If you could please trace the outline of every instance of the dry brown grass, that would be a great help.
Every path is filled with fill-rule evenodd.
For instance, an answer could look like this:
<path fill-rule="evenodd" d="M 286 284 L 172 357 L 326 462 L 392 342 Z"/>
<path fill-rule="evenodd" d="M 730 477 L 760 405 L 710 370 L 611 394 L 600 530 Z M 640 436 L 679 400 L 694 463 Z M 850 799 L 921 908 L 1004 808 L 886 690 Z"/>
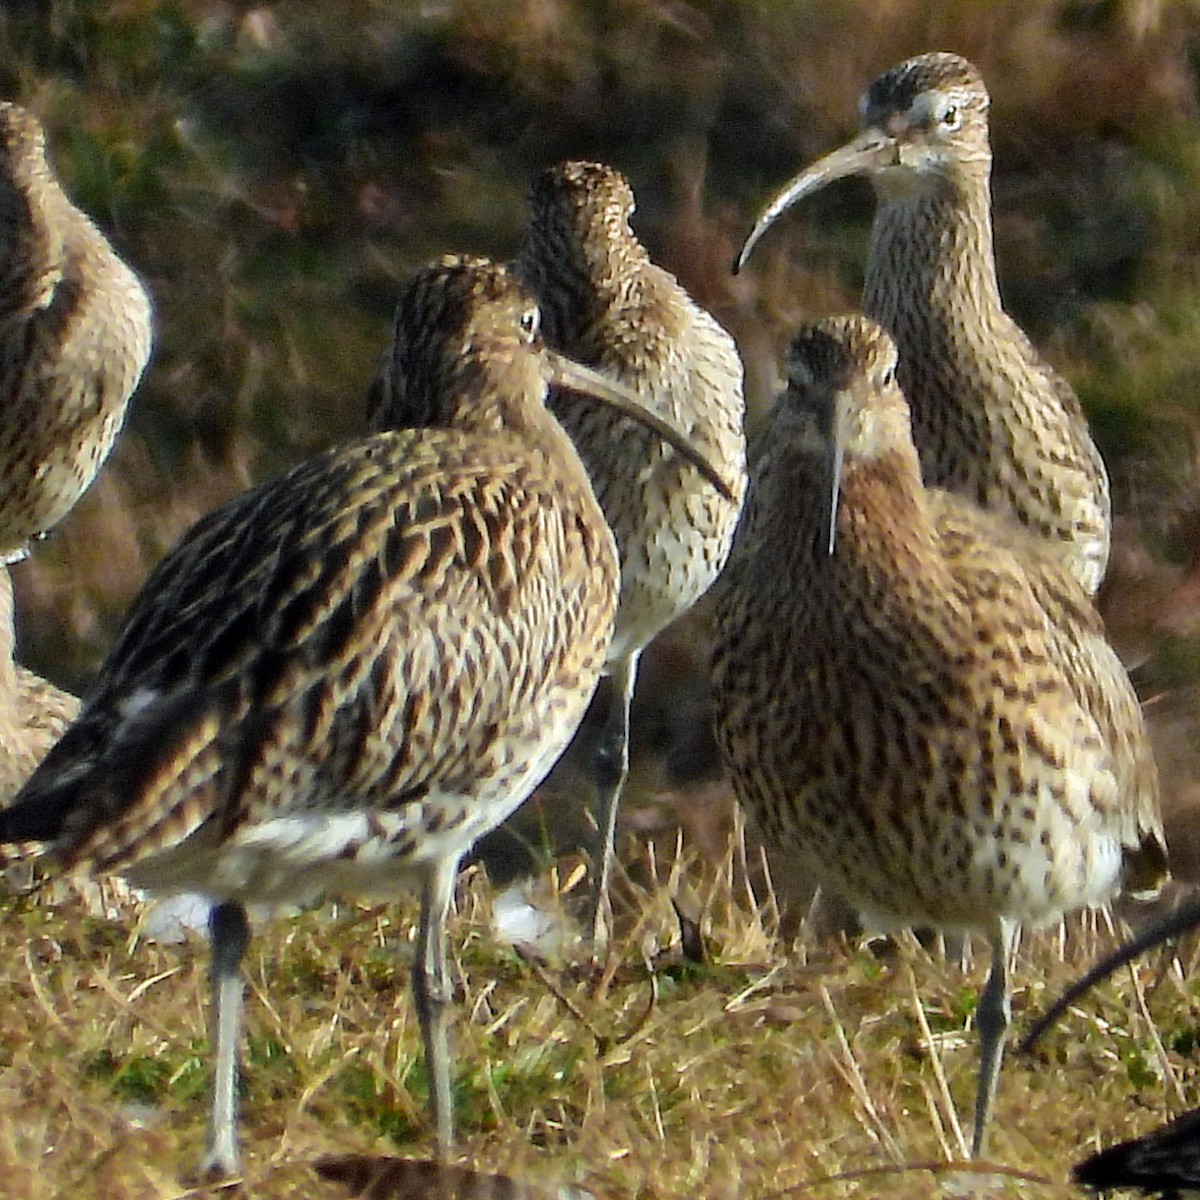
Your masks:
<path fill-rule="evenodd" d="M 1187 982 L 1192 961 L 1113 980 L 1057 1030 L 1034 1062 L 1010 1057 L 1002 1076 L 992 1149 L 994 1178 L 981 1182 L 943 1164 L 963 1157 L 954 1122 L 973 1096 L 978 1042 L 969 1026 L 983 964 L 966 974 L 908 938 L 880 949 L 801 939 L 789 955 L 776 944 L 772 906 L 750 907 L 734 853 L 712 869 L 659 864 L 660 885 L 642 892 L 618 960 L 603 981 L 563 961 L 534 966 L 492 937 L 488 887 L 480 872 L 466 880 L 451 935 L 461 999 L 455 1025 L 462 1162 L 539 1183 L 574 1183 L 604 1197 L 787 1197 L 995 1195 L 1067 1197 L 1066 1170 L 1082 1153 L 1155 1125 L 1194 1096 L 1195 989 Z M 13 899 L 0 926 L 5 1002 L 0 1012 L 0 1179 L 11 1200 L 88 1195 L 121 1200 L 193 1196 L 186 1182 L 203 1143 L 208 1078 L 204 941 L 165 948 L 74 910 Z M 406 977 L 415 905 L 330 907 L 260 925 L 248 957 L 243 1196 L 340 1197 L 343 1187 L 314 1178 L 310 1163 L 328 1153 L 428 1155 L 419 1037 Z M 1015 973 L 1016 1027 L 1112 940 L 1094 916 L 1026 940 Z M 671 896 L 682 890 L 702 912 L 713 961 L 704 967 L 680 961 Z M 556 871 L 541 884 L 553 908 L 561 877 Z"/>

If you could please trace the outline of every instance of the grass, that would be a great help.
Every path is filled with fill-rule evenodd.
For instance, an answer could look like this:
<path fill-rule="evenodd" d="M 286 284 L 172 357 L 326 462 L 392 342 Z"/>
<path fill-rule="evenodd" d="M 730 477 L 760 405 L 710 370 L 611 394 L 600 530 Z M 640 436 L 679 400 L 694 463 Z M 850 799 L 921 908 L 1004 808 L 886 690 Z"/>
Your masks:
<path fill-rule="evenodd" d="M 805 933 L 787 954 L 776 939 L 772 904 L 752 908 L 737 880 L 736 854 L 709 868 L 684 853 L 649 890 L 634 888 L 620 953 L 603 978 L 578 966 L 579 946 L 551 963 L 530 962 L 491 933 L 488 882 L 478 869 L 465 880 L 451 934 L 458 999 L 454 1012 L 461 1163 L 547 1185 L 576 1184 L 604 1197 L 940 1196 L 951 1193 L 1067 1197 L 1069 1163 L 1097 1147 L 1153 1126 L 1194 1097 L 1198 986 L 1189 981 L 1195 951 L 1111 981 L 1070 1014 L 1031 1061 L 1009 1056 L 1001 1080 L 987 1182 L 972 1181 L 945 1163 L 962 1158 L 956 1120 L 969 1130 L 978 1048 L 971 1022 L 983 968 L 978 960 L 968 974 L 907 936 L 894 943 L 817 942 Z M 202 1148 L 207 1102 L 206 945 L 160 946 L 66 905 L 52 909 L 15 896 L 0 927 L 5 1003 L 0 1013 L 0 1175 L 12 1200 L 86 1194 L 121 1200 L 201 1195 L 187 1183 Z M 416 905 L 333 906 L 260 924 L 249 951 L 243 1093 L 244 1195 L 258 1197 L 342 1196 L 344 1186 L 314 1179 L 310 1164 L 324 1153 L 429 1156 L 425 1079 L 407 975 Z M 1017 1030 L 1112 939 L 1096 916 L 1026 939 L 1017 962 L 1013 1002 Z M 680 960 L 671 896 L 683 888 L 699 899 L 711 961 L 701 965 Z M 567 906 L 554 871 L 539 880 L 543 903 L 560 912 Z"/>

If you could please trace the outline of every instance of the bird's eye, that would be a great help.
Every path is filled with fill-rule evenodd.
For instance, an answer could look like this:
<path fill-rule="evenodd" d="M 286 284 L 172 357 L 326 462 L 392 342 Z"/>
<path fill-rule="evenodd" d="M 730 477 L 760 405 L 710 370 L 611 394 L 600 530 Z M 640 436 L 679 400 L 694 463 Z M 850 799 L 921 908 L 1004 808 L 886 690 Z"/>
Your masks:
<path fill-rule="evenodd" d="M 962 119 L 960 110 L 958 106 L 953 104 L 947 106 L 941 114 L 940 121 L 943 128 L 950 131 L 956 130 L 960 127 Z"/>
<path fill-rule="evenodd" d="M 882 377 L 882 386 L 886 388 L 892 387 L 896 381 L 896 372 L 894 367 L 889 367 L 884 373 Z"/>
<path fill-rule="evenodd" d="M 536 307 L 530 307 L 523 312 L 520 319 L 520 328 L 531 343 L 537 336 L 540 326 L 540 310 Z"/>

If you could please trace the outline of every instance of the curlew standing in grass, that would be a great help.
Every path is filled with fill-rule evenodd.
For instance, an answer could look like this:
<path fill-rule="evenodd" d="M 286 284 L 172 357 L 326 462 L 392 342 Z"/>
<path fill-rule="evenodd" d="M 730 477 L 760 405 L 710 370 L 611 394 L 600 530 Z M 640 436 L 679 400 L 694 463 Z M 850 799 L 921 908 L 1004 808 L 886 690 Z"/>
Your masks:
<path fill-rule="evenodd" d="M 764 231 L 793 203 L 836 180 L 854 174 L 870 178 L 878 197 L 862 301 L 864 311 L 891 332 L 900 353 L 899 380 L 912 409 L 913 433 L 927 483 L 965 496 L 987 509 L 1009 515 L 1054 547 L 1090 596 L 1103 580 L 1109 552 L 1111 515 L 1108 476 L 1074 392 L 1003 309 L 996 276 L 990 198 L 989 96 L 978 70 L 961 56 L 935 52 L 910 59 L 875 79 L 861 100 L 861 135 L 801 172 L 763 211 L 739 255 L 734 270 L 740 269 Z"/>
<path fill-rule="evenodd" d="M 21 559 L 31 539 L 48 531 L 67 514 L 92 481 L 113 447 L 130 397 L 149 359 L 152 329 L 150 300 L 143 286 L 88 217 L 69 201 L 48 164 L 43 127 L 31 113 L 12 103 L 0 102 L 0 560 Z"/>
<path fill-rule="evenodd" d="M 608 890 L 618 807 L 628 771 L 630 709 L 640 653 L 661 630 L 695 604 L 717 577 L 727 558 L 745 486 L 743 367 L 733 339 L 665 270 L 654 264 L 629 224 L 636 203 L 628 180 L 614 168 L 591 162 L 565 162 L 543 172 L 532 185 L 529 235 L 514 267 L 539 298 L 547 344 L 629 387 L 652 409 L 677 424 L 718 467 L 730 486 L 721 491 L 646 429 L 578 393 L 557 390 L 550 403 L 580 453 L 617 544 L 621 565 L 620 603 L 607 671 L 612 680 L 599 745 L 592 767 L 597 796 L 597 844 L 593 857 L 589 927 L 595 946 L 602 946 L 612 930 Z"/>
<path fill-rule="evenodd" d="M 992 948 L 991 970 L 976 1013 L 982 1050 L 972 1152 L 982 1154 L 1009 1021 L 1007 970 L 1016 930 L 1107 899 L 1121 887 L 1150 890 L 1165 870 L 1155 771 L 1137 699 L 1087 596 L 1057 557 L 1025 532 L 952 494 L 924 487 L 891 338 L 866 317 L 821 320 L 799 332 L 789 354 L 789 389 L 774 406 L 751 469 L 746 509 L 717 595 L 714 688 L 718 735 L 740 801 L 755 814 L 767 838 L 798 853 L 810 870 L 880 927 L 912 925 L 986 933 Z"/>
<path fill-rule="evenodd" d="M 393 892 L 407 877 L 423 889 L 414 978 L 439 1148 L 452 1146 L 444 928 L 459 860 L 476 838 L 506 818 L 549 770 L 580 721 L 605 661 L 616 606 L 618 567 L 612 539 L 573 446 L 544 405 L 549 382 L 594 390 L 634 412 L 633 397 L 540 345 L 537 306 L 511 272 L 483 260 L 446 258 L 414 275 L 398 301 L 393 363 L 427 428 L 370 436 L 319 456 L 230 502 L 195 525 L 145 583 L 79 717 L 0 820 L 0 842 L 47 843 L 65 869 L 118 874 L 154 893 L 197 891 L 210 897 L 216 1064 L 206 1174 L 236 1172 L 235 1064 L 242 992 L 238 966 L 249 937 L 246 903 Z"/>

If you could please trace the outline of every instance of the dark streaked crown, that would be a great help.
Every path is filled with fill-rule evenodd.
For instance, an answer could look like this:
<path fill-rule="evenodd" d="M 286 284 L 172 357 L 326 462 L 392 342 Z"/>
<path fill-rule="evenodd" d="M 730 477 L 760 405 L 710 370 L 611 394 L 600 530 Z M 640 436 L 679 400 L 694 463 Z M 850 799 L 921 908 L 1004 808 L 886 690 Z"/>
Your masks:
<path fill-rule="evenodd" d="M 503 265 L 478 256 L 446 255 L 416 272 L 402 288 L 397 302 L 391 354 L 370 420 L 372 428 L 431 427 L 451 424 L 459 414 L 452 409 L 462 393 L 456 382 L 468 371 L 500 369 L 536 344 L 539 319 L 537 304 L 521 281 Z"/>
<path fill-rule="evenodd" d="M 583 161 L 567 161 L 545 170 L 534 180 L 530 195 L 531 220 L 534 228 L 547 226 L 574 229 L 579 236 L 589 233 L 599 221 L 610 234 L 628 237 L 633 236 L 628 222 L 635 209 L 634 195 L 626 177 L 616 169 L 601 163 Z"/>
<path fill-rule="evenodd" d="M 632 230 L 630 219 L 636 205 L 627 178 L 614 168 L 596 162 L 568 161 L 542 171 L 531 188 L 528 242 L 520 260 L 522 274 L 530 283 L 541 301 L 547 339 L 554 345 L 572 345 L 614 295 L 624 296 L 629 280 L 640 272 L 649 258 Z"/>
<path fill-rule="evenodd" d="M 914 57 L 888 70 L 872 82 L 859 103 L 863 127 L 884 123 L 886 116 L 895 113 L 908 113 L 917 97 L 928 92 L 960 92 L 962 101 L 982 112 L 987 110 L 989 97 L 982 75 L 972 63 L 958 55 L 946 52 L 934 52 Z"/>
<path fill-rule="evenodd" d="M 884 329 L 860 313 L 843 316 L 825 318 L 800 327 L 790 346 L 787 355 L 789 379 L 793 387 L 805 390 L 814 389 L 835 390 L 847 387 L 859 378 L 869 375 L 881 381 L 894 374 L 898 358 L 894 342 Z"/>

